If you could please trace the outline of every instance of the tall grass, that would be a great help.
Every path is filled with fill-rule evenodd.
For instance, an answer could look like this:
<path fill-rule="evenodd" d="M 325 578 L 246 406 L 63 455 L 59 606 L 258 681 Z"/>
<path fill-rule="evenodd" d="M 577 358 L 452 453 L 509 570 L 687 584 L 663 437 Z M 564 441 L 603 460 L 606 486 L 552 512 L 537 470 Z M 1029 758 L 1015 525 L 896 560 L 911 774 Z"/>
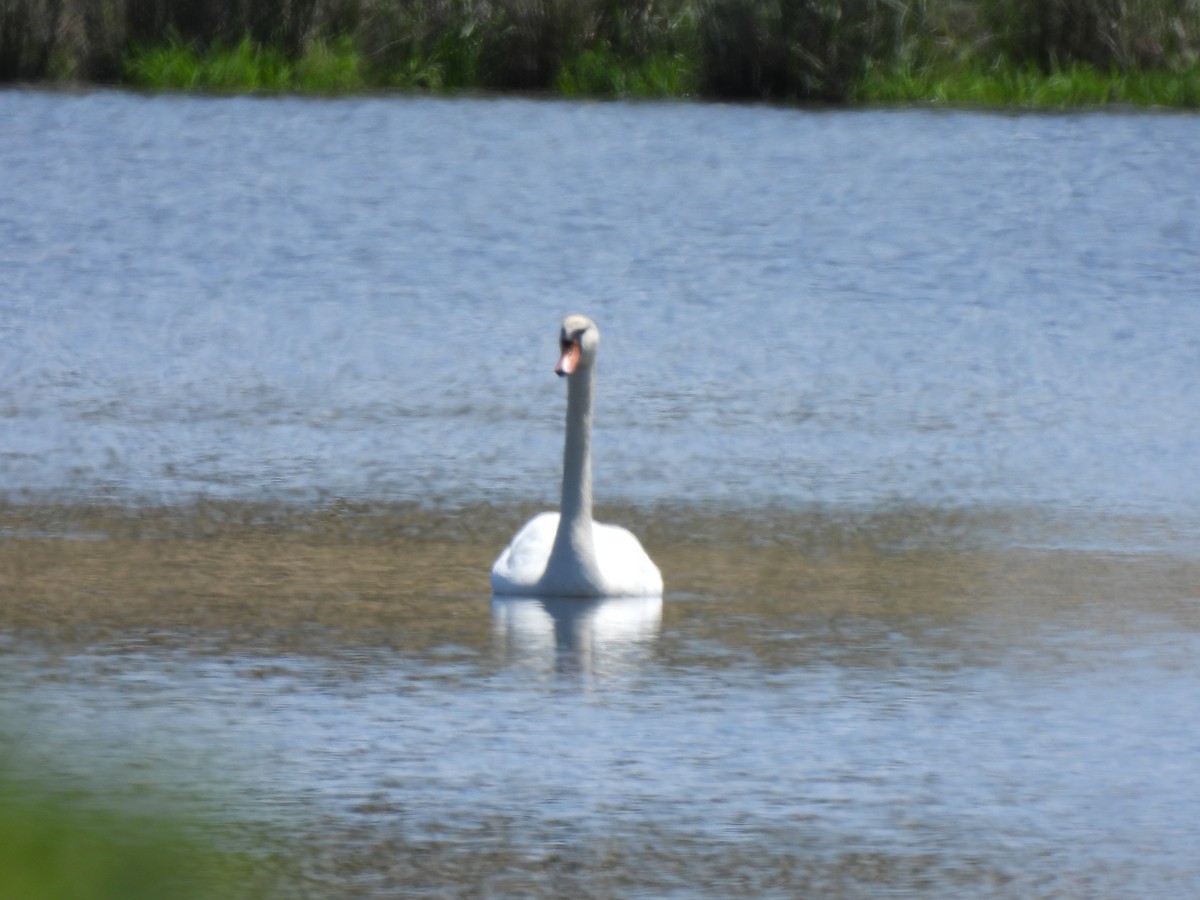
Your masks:
<path fill-rule="evenodd" d="M 125 82 L 147 87 L 222 90 L 356 91 L 366 88 L 531 90 L 607 96 L 682 96 L 793 101 L 949 102 L 1046 104 L 1124 102 L 1196 105 L 1195 74 L 1200 63 L 1200 0 L 252 0 L 0 0 L 0 80 L 74 79 Z"/>
<path fill-rule="evenodd" d="M 870 59 L 894 57 L 899 47 L 907 6 L 887 0 L 706 0 L 700 14 L 701 54 L 701 84 L 706 93 L 722 97 L 837 101 L 846 99 Z"/>
<path fill-rule="evenodd" d="M 557 91 L 565 96 L 624 97 L 677 97 L 696 94 L 696 71 L 690 58 L 681 53 L 652 55 L 632 63 L 608 49 L 584 50 L 575 57 L 565 61 L 558 74 L 554 86 Z"/>
<path fill-rule="evenodd" d="M 993 0 L 983 6 L 987 26 L 997 37 L 999 46 L 1007 57 L 1019 63 L 1032 63 L 1045 72 L 1077 64 L 1086 64 L 1103 71 L 1129 71 L 1172 67 L 1196 62 L 1200 36 L 1200 5 L 1192 0 Z"/>
<path fill-rule="evenodd" d="M 1092 66 L 1078 63 L 1057 67 L 1047 73 L 1032 65 L 1020 66 L 1002 61 L 986 68 L 976 65 L 907 67 L 868 71 L 856 86 L 853 99 L 860 102 L 880 104 L 939 104 L 965 106 L 1061 109 L 1110 105 L 1200 107 L 1200 65 L 1174 72 L 1156 71 L 1104 72 Z"/>
<path fill-rule="evenodd" d="M 381 3 L 365 10 L 357 40 L 377 83 L 425 86 L 437 89 L 476 87 L 491 89 L 546 90 L 564 86 L 571 90 L 586 84 L 600 84 L 618 92 L 622 77 L 637 90 L 654 83 L 676 91 L 686 84 L 680 61 L 689 49 L 690 24 L 687 0 L 642 0 L 636 3 L 598 0 L 425 0 L 413 3 Z M 637 74 L 616 76 L 616 66 Z"/>
<path fill-rule="evenodd" d="M 246 36 L 234 46 L 215 45 L 203 54 L 195 46 L 184 43 L 177 35 L 172 35 L 166 42 L 133 52 L 125 60 L 123 75 L 130 83 L 162 89 L 216 91 L 300 91 L 320 93 L 352 92 L 367 86 L 360 70 L 360 56 L 346 39 L 313 42 L 303 56 L 293 60 L 278 47 L 259 45 Z"/>
<path fill-rule="evenodd" d="M 60 35 L 61 0 L 0 0 L 0 80 L 7 81 L 42 77 L 51 67 L 51 61 L 57 51 Z"/>

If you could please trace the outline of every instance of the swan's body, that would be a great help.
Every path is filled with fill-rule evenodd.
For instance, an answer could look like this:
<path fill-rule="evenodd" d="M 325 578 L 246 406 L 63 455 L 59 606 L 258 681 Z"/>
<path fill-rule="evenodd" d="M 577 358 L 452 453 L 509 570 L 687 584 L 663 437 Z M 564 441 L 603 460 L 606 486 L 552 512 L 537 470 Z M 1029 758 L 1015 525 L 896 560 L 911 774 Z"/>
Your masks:
<path fill-rule="evenodd" d="M 621 527 L 596 523 L 592 519 L 592 503 L 590 446 L 595 375 L 594 362 L 600 334 L 593 321 L 577 314 L 562 320 L 562 355 L 555 372 L 568 378 L 568 394 L 561 513 L 542 513 L 530 520 L 517 534 L 492 567 L 492 592 L 502 595 L 567 596 L 659 596 L 663 588 L 661 574 L 632 533 Z"/>
<path fill-rule="evenodd" d="M 492 592 L 501 595 L 563 596 L 589 597 L 604 596 L 660 596 L 663 589 L 662 576 L 633 533 L 619 526 L 589 522 L 591 553 L 566 552 L 553 555 L 561 520 L 560 513 L 544 512 L 534 517 L 520 530 L 497 560 L 492 571 Z"/>

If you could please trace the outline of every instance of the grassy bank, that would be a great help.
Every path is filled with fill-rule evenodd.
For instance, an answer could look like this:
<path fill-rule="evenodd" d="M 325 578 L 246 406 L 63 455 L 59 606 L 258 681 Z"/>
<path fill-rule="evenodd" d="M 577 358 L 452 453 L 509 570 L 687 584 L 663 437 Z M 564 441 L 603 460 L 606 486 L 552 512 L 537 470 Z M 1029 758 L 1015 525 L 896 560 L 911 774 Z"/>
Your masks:
<path fill-rule="evenodd" d="M 861 103 L 880 105 L 919 104 L 983 107 L 1014 107 L 1036 109 L 1061 109 L 1115 105 L 1191 109 L 1200 108 L 1200 65 L 1180 71 L 1106 71 L 1084 64 L 1074 64 L 1045 71 L 1032 67 L 1020 67 L 1002 61 L 990 66 L 969 65 L 958 67 L 933 65 L 921 67 L 901 66 L 869 70 L 855 86 L 854 99 Z"/>
<path fill-rule="evenodd" d="M 153 89 L 244 91 L 354 92 L 374 89 L 551 91 L 570 96 L 694 97 L 795 102 L 936 103 L 1052 107 L 1114 103 L 1200 107 L 1200 0 L 685 0 L 265 0 L 251 5 L 232 0 L 0 0 L 0 79 L 100 81 Z"/>

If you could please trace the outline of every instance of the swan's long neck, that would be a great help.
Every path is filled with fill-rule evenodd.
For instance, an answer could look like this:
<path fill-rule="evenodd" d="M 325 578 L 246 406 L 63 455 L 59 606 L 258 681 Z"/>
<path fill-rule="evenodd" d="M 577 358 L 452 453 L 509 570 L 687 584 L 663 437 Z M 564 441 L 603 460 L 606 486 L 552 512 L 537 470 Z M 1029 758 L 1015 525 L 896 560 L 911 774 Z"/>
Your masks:
<path fill-rule="evenodd" d="M 563 520 L 573 526 L 586 523 L 589 537 L 592 518 L 592 486 L 590 449 L 593 413 L 593 397 L 596 373 L 591 365 L 568 378 L 568 394 L 561 503 L 560 509 Z"/>
<path fill-rule="evenodd" d="M 545 573 L 561 591 L 586 595 L 602 592 L 603 584 L 596 557 L 593 537 L 591 459 L 590 448 L 595 377 L 593 367 L 585 366 L 569 377 L 560 521 Z"/>

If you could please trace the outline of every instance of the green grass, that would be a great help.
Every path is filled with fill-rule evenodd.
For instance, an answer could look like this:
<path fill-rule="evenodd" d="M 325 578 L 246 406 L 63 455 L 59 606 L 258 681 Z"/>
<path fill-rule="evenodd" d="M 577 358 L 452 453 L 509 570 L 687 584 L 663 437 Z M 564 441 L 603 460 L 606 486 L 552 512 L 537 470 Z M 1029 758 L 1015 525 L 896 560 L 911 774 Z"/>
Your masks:
<path fill-rule="evenodd" d="M 487 90 L 547 91 L 574 97 L 694 97 L 751 101 L 895 104 L 909 103 L 1031 108 L 1091 107 L 1108 104 L 1200 108 L 1200 0 L 639 0 L 638 4 L 601 0 L 270 0 L 138 0 L 0 0 L 0 81 L 71 80 L 117 82 L 146 89 L 339 94 L 379 89 L 432 91 Z"/>
<path fill-rule="evenodd" d="M 376 87 L 409 90 L 425 90 L 437 92 L 472 89 L 481 86 L 479 41 L 470 33 L 451 29 L 441 33 L 427 50 L 415 42 L 393 50 L 385 64 L 377 63 L 370 67 L 369 81 Z"/>
<path fill-rule="evenodd" d="M 372 88 L 447 91 L 480 87 L 478 49 L 457 34 L 446 34 L 425 54 L 416 48 L 386 69 L 369 69 L 349 39 L 314 43 L 305 54 L 293 63 L 279 49 L 261 46 L 246 38 L 233 47 L 217 46 L 204 53 L 174 37 L 163 45 L 135 49 L 126 61 L 123 76 L 133 86 L 155 90 L 252 92 L 348 93 Z M 584 50 L 561 66 L 554 89 L 565 96 L 638 97 L 683 97 L 695 93 L 693 66 L 682 54 L 658 54 L 636 61 L 623 59 L 609 49 Z"/>
<path fill-rule="evenodd" d="M 589 96 L 602 97 L 669 98 L 692 96 L 696 90 L 695 67 L 683 54 L 658 54 L 642 60 L 628 61 L 609 49 L 584 50 L 563 65 L 556 80 L 555 88 L 561 95 L 573 97 Z"/>
<path fill-rule="evenodd" d="M 415 43 L 390 56 L 385 64 L 370 64 L 350 37 L 313 41 L 301 56 L 291 59 L 279 48 L 259 44 L 246 37 L 234 46 L 215 45 L 203 53 L 173 35 L 160 45 L 135 48 L 124 61 L 123 74 L 126 83 L 146 89 L 223 92 L 292 92 L 316 94 L 342 94 L 374 89 L 449 91 L 478 88 L 487 82 L 482 44 L 468 33 L 450 30 L 424 49 Z M 1119 105 L 1200 108 L 1200 62 L 1182 70 L 1107 71 L 1079 62 L 1044 71 L 1032 64 L 1017 64 L 999 55 L 989 62 L 968 58 L 964 61 L 925 61 L 918 52 L 905 63 L 869 60 L 845 92 L 847 102 L 878 105 L 924 104 L 1008 108 L 1064 109 Z M 702 61 L 695 51 L 654 51 L 624 55 L 603 44 L 570 54 L 558 67 L 551 89 L 566 97 L 678 98 L 700 96 Z"/>
<path fill-rule="evenodd" d="M 1193 108 L 1200 106 L 1200 64 L 1183 71 L 1107 72 L 1079 63 L 1045 72 L 1031 66 L 1021 67 L 1002 62 L 986 67 L 979 64 L 878 67 L 870 68 L 856 86 L 852 99 L 859 103 L 893 105 L 918 104 L 1043 109 L 1089 108 L 1111 105 L 1154 106 Z"/>
<path fill-rule="evenodd" d="M 135 49 L 125 61 L 123 71 L 126 81 L 134 86 L 157 90 L 171 90 L 227 92 L 260 92 L 349 93 L 367 88 L 359 56 L 347 38 L 314 42 L 304 55 L 293 62 L 278 48 L 256 44 L 247 37 L 233 47 L 217 46 L 203 53 L 174 37 L 163 45 Z"/>

